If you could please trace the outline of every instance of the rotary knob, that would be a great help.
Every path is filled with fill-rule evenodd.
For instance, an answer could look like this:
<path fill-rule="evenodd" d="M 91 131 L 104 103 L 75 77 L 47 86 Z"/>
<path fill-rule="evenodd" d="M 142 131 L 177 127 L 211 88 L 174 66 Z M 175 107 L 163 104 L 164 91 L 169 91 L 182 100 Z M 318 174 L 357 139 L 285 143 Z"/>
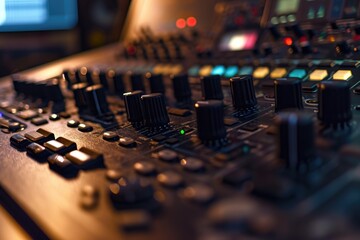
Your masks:
<path fill-rule="evenodd" d="M 235 109 L 242 112 L 246 112 L 251 111 L 257 108 L 257 100 L 252 77 L 251 75 L 246 75 L 242 76 L 236 77 L 230 79 L 230 86 L 232 98 L 233 105 Z"/>
<path fill-rule="evenodd" d="M 172 79 L 174 95 L 177 101 L 178 102 L 182 103 L 183 102 L 190 102 L 191 100 L 191 95 L 192 95 L 190 86 L 188 76 L 187 74 L 178 74 L 180 75 L 175 75 L 171 77 Z"/>
<path fill-rule="evenodd" d="M 144 117 L 143 119 L 142 106 L 141 97 L 144 93 L 141 91 L 136 91 L 132 92 L 124 93 L 124 99 L 127 116 L 127 120 L 132 123 L 133 126 L 137 128 L 137 127 L 141 127 L 143 125 Z"/>
<path fill-rule="evenodd" d="M 277 117 L 275 121 L 278 130 L 277 141 L 277 153 L 278 157 L 282 160 L 289 169 L 299 171 L 309 166 L 312 160 L 316 158 L 315 142 L 314 121 L 312 115 L 304 112 L 281 112 Z"/>
<path fill-rule="evenodd" d="M 159 128 L 163 128 L 167 126 L 170 120 L 167 111 L 164 96 L 160 93 L 151 93 L 153 94 L 143 95 L 141 98 L 143 105 L 143 113 L 145 124 L 145 125 L 151 129 L 155 130 Z"/>
<path fill-rule="evenodd" d="M 198 135 L 199 139 L 206 145 L 211 146 L 220 146 L 226 144 L 227 140 L 226 135 L 227 135 L 224 123 L 224 112 L 223 105 L 222 101 L 216 100 L 211 100 L 207 101 L 199 101 L 195 104 L 196 116 Z"/>
<path fill-rule="evenodd" d="M 91 113 L 92 114 L 96 116 L 101 116 L 109 112 L 108 103 L 107 103 L 105 91 L 102 85 L 93 85 L 86 88 L 86 96 L 88 107 Z"/>
<path fill-rule="evenodd" d="M 318 99 L 319 105 L 318 114 L 318 118 L 325 127 L 331 127 L 335 129 L 339 128 L 343 128 L 350 125 L 348 124 L 352 118 L 351 103 L 351 99 L 350 88 L 348 83 L 344 81 L 324 81 L 319 84 Z"/>
<path fill-rule="evenodd" d="M 149 82 L 151 93 L 160 93 L 164 94 L 165 92 L 165 86 L 163 80 L 163 76 L 160 74 L 152 74 L 148 73 L 146 76 Z"/>
<path fill-rule="evenodd" d="M 208 76 L 201 78 L 201 83 L 202 95 L 204 100 L 223 100 L 224 96 L 223 95 L 221 84 L 221 77 L 218 75 L 214 75 L 212 76 Z"/>
<path fill-rule="evenodd" d="M 278 112 L 287 109 L 299 109 L 299 110 L 303 109 L 302 89 L 301 80 L 296 78 L 281 78 L 274 81 L 275 91 L 275 111 Z"/>
<path fill-rule="evenodd" d="M 131 87 L 133 92 L 134 91 L 139 90 L 145 92 L 145 88 L 143 80 L 143 76 L 140 74 L 131 74 L 130 77 Z"/>

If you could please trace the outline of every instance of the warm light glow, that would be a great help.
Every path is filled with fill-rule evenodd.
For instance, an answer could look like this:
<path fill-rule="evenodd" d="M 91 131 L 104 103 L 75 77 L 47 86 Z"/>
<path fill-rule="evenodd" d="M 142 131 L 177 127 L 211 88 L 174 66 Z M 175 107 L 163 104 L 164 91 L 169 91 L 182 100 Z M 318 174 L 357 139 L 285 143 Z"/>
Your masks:
<path fill-rule="evenodd" d="M 197 19 L 194 17 L 188 17 L 187 20 L 187 25 L 190 27 L 195 27 L 197 23 Z"/>
<path fill-rule="evenodd" d="M 186 23 L 185 19 L 181 18 L 179 18 L 176 22 L 176 27 L 180 29 L 182 29 L 186 27 Z"/>
<path fill-rule="evenodd" d="M 288 37 L 284 38 L 284 44 L 288 46 L 291 46 L 293 43 L 293 39 L 291 37 Z"/>

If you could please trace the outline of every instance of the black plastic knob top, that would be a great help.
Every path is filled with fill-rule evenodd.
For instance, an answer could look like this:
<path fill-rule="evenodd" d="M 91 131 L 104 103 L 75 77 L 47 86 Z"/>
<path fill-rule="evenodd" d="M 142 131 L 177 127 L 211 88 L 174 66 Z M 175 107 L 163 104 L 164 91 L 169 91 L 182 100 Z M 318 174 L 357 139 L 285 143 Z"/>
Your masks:
<path fill-rule="evenodd" d="M 106 78 L 113 82 L 113 86 L 112 91 L 113 92 L 119 96 L 123 96 L 125 89 L 123 78 L 123 74 L 118 70 L 110 69 L 106 72 Z"/>
<path fill-rule="evenodd" d="M 152 74 L 148 73 L 147 75 L 146 73 L 146 78 L 148 79 L 150 87 L 151 93 L 160 93 L 164 94 L 165 92 L 165 86 L 163 80 L 163 76 L 160 74 Z"/>
<path fill-rule="evenodd" d="M 177 101 L 180 102 L 186 102 L 191 101 L 191 95 L 192 95 L 190 86 L 188 76 L 187 74 L 178 74 L 180 75 L 175 75 L 171 77 L 172 79 L 174 95 Z"/>
<path fill-rule="evenodd" d="M 131 87 L 133 92 L 134 91 L 139 90 L 145 92 L 145 88 L 143 80 L 143 75 L 139 74 L 131 74 L 130 77 Z"/>
<path fill-rule="evenodd" d="M 244 76 L 234 77 L 230 79 L 230 86 L 232 98 L 232 100 L 234 108 L 240 111 L 250 111 L 256 109 L 257 105 L 257 100 L 252 77 L 251 75 L 242 75 Z"/>
<path fill-rule="evenodd" d="M 310 163 L 316 156 L 315 144 L 315 140 L 314 121 L 312 115 L 304 112 L 283 112 L 278 115 L 275 121 L 277 126 L 278 131 L 277 140 L 277 153 L 278 157 L 282 160 L 289 169 L 296 170 L 301 170 L 307 167 Z"/>
<path fill-rule="evenodd" d="M 72 89 L 76 107 L 78 108 L 79 112 L 82 112 L 87 109 L 87 104 L 86 89 L 88 86 L 88 84 L 86 83 L 78 83 L 72 85 Z"/>
<path fill-rule="evenodd" d="M 226 144 L 226 131 L 224 123 L 224 107 L 222 101 L 216 100 L 210 100 L 208 101 L 199 101 L 195 104 L 196 116 L 198 135 L 199 139 L 206 145 L 213 146 Z"/>
<path fill-rule="evenodd" d="M 206 76 L 201 78 L 201 82 L 202 96 L 204 100 L 223 100 L 224 96 L 223 95 L 221 84 L 221 77 L 218 75 L 214 75 L 210 76 Z"/>
<path fill-rule="evenodd" d="M 141 97 L 144 93 L 141 91 L 136 91 L 132 92 L 124 93 L 124 99 L 127 116 L 127 120 L 132 123 L 133 127 L 138 127 L 142 126 L 144 120 L 142 110 L 142 106 Z"/>
<path fill-rule="evenodd" d="M 351 99 L 350 88 L 348 83 L 344 81 L 324 81 L 319 84 L 318 97 L 319 106 L 318 113 L 318 118 L 322 124 L 328 127 L 339 128 L 337 127 L 343 128 L 348 125 L 352 118 L 351 103 Z"/>
<path fill-rule="evenodd" d="M 302 88 L 301 80 L 297 78 L 281 78 L 274 81 L 275 93 L 275 110 L 276 112 L 281 111 L 287 109 L 299 109 L 299 110 L 303 109 Z"/>
<path fill-rule="evenodd" d="M 143 105 L 143 113 L 145 124 L 148 127 L 152 129 L 166 127 L 170 121 L 169 118 L 166 107 L 165 100 L 164 96 L 160 93 L 151 93 L 153 94 L 143 95 L 141 98 Z"/>
<path fill-rule="evenodd" d="M 109 112 L 108 103 L 107 103 L 105 91 L 102 85 L 93 85 L 86 88 L 86 96 L 88 107 L 90 111 L 90 113 L 96 116 L 101 116 Z"/>

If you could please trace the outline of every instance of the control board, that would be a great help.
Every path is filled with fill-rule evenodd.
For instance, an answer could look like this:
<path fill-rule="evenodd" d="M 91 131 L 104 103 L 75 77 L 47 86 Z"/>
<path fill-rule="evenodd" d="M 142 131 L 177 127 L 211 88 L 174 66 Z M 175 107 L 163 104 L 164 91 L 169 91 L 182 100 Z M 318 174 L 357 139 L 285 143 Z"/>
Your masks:
<path fill-rule="evenodd" d="M 360 219 L 359 195 L 360 177 L 360 97 L 359 22 L 360 14 L 359 1 L 284 0 L 270 1 L 149 1 L 133 1 L 130 8 L 123 40 L 119 43 L 57 61 L 4 78 L 0 83 L 0 144 L 0 202 L 32 238 L 40 239 L 339 239 L 358 239 Z"/>

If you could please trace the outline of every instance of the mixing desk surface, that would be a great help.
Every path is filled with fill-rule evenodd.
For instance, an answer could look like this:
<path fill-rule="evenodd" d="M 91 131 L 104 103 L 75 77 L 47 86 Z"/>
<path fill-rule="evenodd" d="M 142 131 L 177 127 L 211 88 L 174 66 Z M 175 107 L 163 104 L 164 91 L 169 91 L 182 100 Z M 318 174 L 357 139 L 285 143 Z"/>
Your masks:
<path fill-rule="evenodd" d="M 207 1 L 137 0 L 131 3 L 121 42 L 54 62 L 3 78 L 0 84 L 0 204 L 33 239 L 338 239 L 359 239 L 360 213 L 360 56 L 360 1 L 340 0 Z"/>

